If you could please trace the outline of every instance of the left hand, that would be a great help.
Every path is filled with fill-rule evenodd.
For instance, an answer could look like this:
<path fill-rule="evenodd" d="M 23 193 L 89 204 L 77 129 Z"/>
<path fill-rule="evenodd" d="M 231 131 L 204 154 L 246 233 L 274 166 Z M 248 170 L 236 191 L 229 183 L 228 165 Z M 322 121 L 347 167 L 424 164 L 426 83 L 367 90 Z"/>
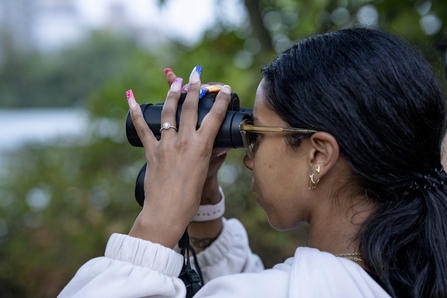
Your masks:
<path fill-rule="evenodd" d="M 223 164 L 226 158 L 226 153 L 231 149 L 214 149 L 211 156 L 208 173 L 207 176 L 202 193 L 201 205 L 216 204 L 220 201 L 221 197 L 220 193 L 218 189 L 218 184 L 217 177 L 218 171 Z M 169 68 L 165 68 L 165 73 L 168 86 L 170 87 L 177 77 L 174 71 Z M 222 87 L 225 85 L 220 82 L 210 82 L 201 85 L 201 87 L 216 85 Z"/>
<path fill-rule="evenodd" d="M 221 156 L 214 161 L 212 168 L 210 165 L 214 140 L 225 116 L 230 99 L 231 90 L 229 86 L 225 86 L 219 93 L 213 106 L 202 122 L 200 128 L 196 130 L 198 100 L 200 88 L 200 77 L 193 72 L 190 77 L 188 93 L 183 104 L 180 120 L 181 130 L 167 129 L 163 130 L 161 140 L 157 140 L 145 122 L 140 108 L 133 96 L 129 97 L 130 114 L 134 125 L 145 150 L 148 165 L 145 180 L 145 204 L 129 234 L 132 236 L 142 238 L 172 248 L 179 240 L 201 203 L 202 191 L 210 169 L 212 174 L 216 173 L 223 161 Z M 180 95 L 181 82 L 178 81 L 172 84 L 164 105 L 161 117 L 162 123 L 167 122 L 176 127 L 176 114 L 178 102 Z"/>

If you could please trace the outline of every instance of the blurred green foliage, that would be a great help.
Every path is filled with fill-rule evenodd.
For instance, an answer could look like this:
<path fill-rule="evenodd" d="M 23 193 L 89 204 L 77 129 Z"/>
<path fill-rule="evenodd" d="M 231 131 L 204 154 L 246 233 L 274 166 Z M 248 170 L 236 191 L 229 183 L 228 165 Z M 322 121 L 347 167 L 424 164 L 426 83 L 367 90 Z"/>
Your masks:
<path fill-rule="evenodd" d="M 36 52 L 25 55 L 11 49 L 6 53 L 6 57 L 0 69 L 0 108 L 17 108 L 64 107 L 77 105 L 82 106 L 86 103 L 88 94 L 121 72 L 125 65 L 127 57 L 137 49 L 134 41 L 116 37 L 106 32 L 97 31 L 92 33 L 89 38 L 77 44 L 58 53 L 44 55 Z"/>
<path fill-rule="evenodd" d="M 298 39 L 310 34 L 358 24 L 358 15 L 363 12 L 377 13 L 377 26 L 401 35 L 422 49 L 442 79 L 445 68 L 447 25 L 447 3 L 443 1 L 398 1 L 335 0 L 315 1 L 270 0 L 258 1 L 245 0 L 245 4 L 250 11 L 250 22 L 242 24 L 239 28 L 230 28 L 222 21 L 217 22 L 205 34 L 201 43 L 193 47 L 174 41 L 170 45 L 151 53 L 136 46 L 135 42 L 112 36 L 106 32 L 96 32 L 88 39 L 54 57 L 47 57 L 35 54 L 24 58 L 10 55 L 0 70 L 0 106 L 7 107 L 83 106 L 89 113 L 89 130 L 83 139 L 60 139 L 44 144 L 29 144 L 8 155 L 8 162 L 0 183 L 0 297 L 54 297 L 71 278 L 79 267 L 90 258 L 102 255 L 107 240 L 112 232 L 127 233 L 140 209 L 133 196 L 136 177 L 144 162 L 144 149 L 131 147 L 125 137 L 124 122 L 127 111 L 125 91 L 132 88 L 139 103 L 162 103 L 168 89 L 162 69 L 169 67 L 186 80 L 195 65 L 203 65 L 202 81 L 220 81 L 229 84 L 240 97 L 243 108 L 252 106 L 257 85 L 261 78 L 259 68 L 273 59 L 276 53 Z M 226 217 L 238 217 L 247 228 L 253 250 L 261 256 L 268 267 L 292 255 L 297 245 L 306 245 L 308 229 L 307 224 L 291 232 L 277 232 L 270 227 L 263 210 L 257 207 L 250 185 L 251 173 L 240 163 L 245 153 L 239 149 L 230 151 L 219 176 L 227 198 Z M 424 17 L 429 20 L 441 21 L 441 28 L 435 32 L 423 28 Z M 257 37 L 260 31 L 267 32 L 267 41 L 261 42 Z"/>

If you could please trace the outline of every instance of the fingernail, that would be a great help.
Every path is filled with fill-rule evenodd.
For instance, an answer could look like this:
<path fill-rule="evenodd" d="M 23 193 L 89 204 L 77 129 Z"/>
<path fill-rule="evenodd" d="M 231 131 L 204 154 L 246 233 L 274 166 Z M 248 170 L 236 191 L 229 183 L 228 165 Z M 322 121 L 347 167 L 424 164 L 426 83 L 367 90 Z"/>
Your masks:
<path fill-rule="evenodd" d="M 208 89 L 200 89 L 199 98 L 200 99 L 204 97 L 209 91 Z"/>
<path fill-rule="evenodd" d="M 126 95 L 129 107 L 133 110 L 134 109 L 137 107 L 137 104 L 134 97 L 132 90 L 128 90 L 126 93 Z"/>
<path fill-rule="evenodd" d="M 218 153 L 216 156 L 217 157 L 221 156 L 227 153 L 230 149 L 230 148 L 226 149 L 225 149 Z"/>
<path fill-rule="evenodd" d="M 227 85 L 224 85 L 221 89 L 220 91 L 226 94 L 231 94 L 231 87 Z"/>
<path fill-rule="evenodd" d="M 189 87 L 189 84 L 187 84 L 183 86 L 181 90 L 183 93 L 183 91 L 187 92 Z"/>
<path fill-rule="evenodd" d="M 165 68 L 164 71 L 165 75 L 167 75 L 172 72 L 173 72 L 172 69 L 168 68 Z"/>
<path fill-rule="evenodd" d="M 200 81 L 200 76 L 202 72 L 202 67 L 200 66 L 196 66 L 192 71 L 191 75 L 190 76 L 189 82 L 192 83 L 196 83 Z"/>
<path fill-rule="evenodd" d="M 179 92 L 181 89 L 181 87 L 183 80 L 182 78 L 176 78 L 172 84 L 171 85 L 170 90 L 174 92 Z"/>

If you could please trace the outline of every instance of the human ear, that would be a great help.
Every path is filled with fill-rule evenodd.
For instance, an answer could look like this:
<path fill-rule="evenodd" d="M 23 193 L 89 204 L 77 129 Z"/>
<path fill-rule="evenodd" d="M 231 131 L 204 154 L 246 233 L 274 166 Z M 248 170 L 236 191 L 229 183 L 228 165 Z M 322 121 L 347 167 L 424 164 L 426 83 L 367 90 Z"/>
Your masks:
<path fill-rule="evenodd" d="M 310 141 L 309 143 L 310 147 L 308 159 L 309 171 L 309 175 L 316 173 L 319 178 L 323 177 L 326 173 L 334 167 L 338 160 L 340 155 L 338 143 L 336 139 L 330 134 L 326 132 L 316 132 L 310 137 Z"/>

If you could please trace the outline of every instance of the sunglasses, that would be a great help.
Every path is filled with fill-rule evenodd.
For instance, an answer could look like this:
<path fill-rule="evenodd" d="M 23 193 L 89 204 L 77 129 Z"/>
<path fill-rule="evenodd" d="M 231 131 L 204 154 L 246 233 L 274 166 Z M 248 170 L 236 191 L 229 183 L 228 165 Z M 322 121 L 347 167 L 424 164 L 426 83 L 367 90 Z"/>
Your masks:
<path fill-rule="evenodd" d="M 261 133 L 286 133 L 307 134 L 311 134 L 317 132 L 317 130 L 298 128 L 289 127 L 287 128 L 281 127 L 263 126 L 259 126 L 253 125 L 253 121 L 249 119 L 245 119 L 240 123 L 239 128 L 246 153 L 249 158 L 253 159 L 257 148 L 256 144 L 257 138 Z"/>

